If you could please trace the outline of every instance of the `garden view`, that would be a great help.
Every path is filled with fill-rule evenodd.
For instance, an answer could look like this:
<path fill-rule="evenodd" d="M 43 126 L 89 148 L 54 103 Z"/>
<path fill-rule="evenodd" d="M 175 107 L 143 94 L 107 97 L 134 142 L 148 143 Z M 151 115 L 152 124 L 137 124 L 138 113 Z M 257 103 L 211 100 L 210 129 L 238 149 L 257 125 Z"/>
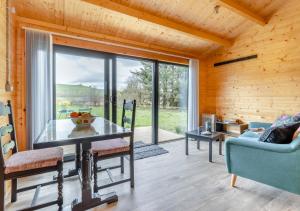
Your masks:
<path fill-rule="evenodd" d="M 159 94 L 160 98 L 159 107 L 159 128 L 165 130 L 178 134 L 182 134 L 186 130 L 187 114 L 187 72 L 187 67 L 161 63 L 159 66 Z M 117 77 L 117 122 L 121 123 L 122 105 L 123 99 L 136 99 L 137 103 L 136 123 L 136 127 L 144 127 L 152 125 L 152 72 L 153 66 L 152 62 L 140 61 L 133 61 L 137 63 L 133 68 L 122 68 L 122 63 L 126 62 L 126 59 L 118 59 L 117 68 L 118 68 Z M 104 117 L 104 90 L 94 85 L 82 82 L 84 83 L 71 83 L 66 84 L 56 83 L 56 119 L 68 118 L 71 111 L 89 111 L 94 115 Z"/>

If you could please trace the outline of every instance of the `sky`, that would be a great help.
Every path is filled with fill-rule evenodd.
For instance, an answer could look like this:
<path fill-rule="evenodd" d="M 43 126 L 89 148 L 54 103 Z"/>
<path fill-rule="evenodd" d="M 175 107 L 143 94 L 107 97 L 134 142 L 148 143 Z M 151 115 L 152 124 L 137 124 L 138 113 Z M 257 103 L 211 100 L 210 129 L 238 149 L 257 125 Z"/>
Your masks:
<path fill-rule="evenodd" d="M 77 85 L 81 84 L 83 85 L 96 87 L 99 89 L 104 89 L 104 60 L 99 58 L 86 57 L 61 53 L 56 53 L 56 84 L 64 84 Z M 143 66 L 140 61 L 136 60 L 121 58 L 117 58 L 117 89 L 121 90 L 125 88 L 127 79 L 130 75 L 130 71 L 139 69 Z"/>

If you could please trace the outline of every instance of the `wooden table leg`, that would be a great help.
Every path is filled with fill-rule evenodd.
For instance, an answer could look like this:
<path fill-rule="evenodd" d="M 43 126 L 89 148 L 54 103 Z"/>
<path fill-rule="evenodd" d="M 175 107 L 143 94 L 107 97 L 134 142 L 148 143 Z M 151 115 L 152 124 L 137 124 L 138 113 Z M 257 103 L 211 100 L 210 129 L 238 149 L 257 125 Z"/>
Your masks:
<path fill-rule="evenodd" d="M 212 144 L 213 140 L 211 138 L 209 141 L 209 162 L 212 162 Z"/>
<path fill-rule="evenodd" d="M 219 155 L 222 155 L 222 143 L 223 145 L 222 141 L 223 143 L 223 138 L 219 138 Z"/>
<path fill-rule="evenodd" d="M 82 161 L 81 165 L 82 179 L 82 195 L 81 202 L 80 202 L 76 199 L 73 201 L 72 206 L 72 211 L 80 211 L 89 209 L 100 205 L 106 203 L 112 203 L 118 201 L 118 197 L 117 196 L 114 192 L 109 194 L 105 196 L 105 195 L 101 196 L 97 194 L 92 194 L 91 180 L 90 173 L 90 153 L 91 143 L 83 143 L 82 146 Z"/>
<path fill-rule="evenodd" d="M 197 140 L 197 149 L 200 150 L 200 140 Z"/>
<path fill-rule="evenodd" d="M 75 161 L 75 169 L 77 170 L 81 168 L 81 146 L 80 144 L 76 144 L 76 148 Z"/>
<path fill-rule="evenodd" d="M 187 134 L 185 138 L 186 150 L 186 155 L 189 155 L 188 142 L 188 137 Z"/>

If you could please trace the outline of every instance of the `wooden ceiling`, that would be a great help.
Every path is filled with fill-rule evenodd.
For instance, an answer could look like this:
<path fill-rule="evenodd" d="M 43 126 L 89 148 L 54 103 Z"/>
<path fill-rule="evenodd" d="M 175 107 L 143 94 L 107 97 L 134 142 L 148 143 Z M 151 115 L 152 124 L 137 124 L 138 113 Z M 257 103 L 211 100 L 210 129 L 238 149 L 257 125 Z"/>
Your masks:
<path fill-rule="evenodd" d="M 136 17 L 83 1 L 79 0 L 11 0 L 12 4 L 16 9 L 16 14 L 19 16 L 51 23 L 79 29 L 91 32 L 98 33 L 135 41 L 147 44 L 154 44 L 161 47 L 171 49 L 191 55 L 202 57 L 209 54 L 222 46 L 221 44 L 194 36 L 188 33 L 144 20 Z M 128 7 L 133 8 L 138 11 L 146 12 L 173 22 L 184 25 L 196 30 L 200 30 L 222 39 L 232 42 L 243 32 L 256 23 L 242 14 L 222 5 L 222 0 L 118 0 L 109 0 L 112 2 Z M 240 5 L 247 10 L 260 17 L 266 20 L 285 2 L 282 0 L 234 0 Z M 221 5 L 217 14 L 215 11 L 215 5 Z"/>

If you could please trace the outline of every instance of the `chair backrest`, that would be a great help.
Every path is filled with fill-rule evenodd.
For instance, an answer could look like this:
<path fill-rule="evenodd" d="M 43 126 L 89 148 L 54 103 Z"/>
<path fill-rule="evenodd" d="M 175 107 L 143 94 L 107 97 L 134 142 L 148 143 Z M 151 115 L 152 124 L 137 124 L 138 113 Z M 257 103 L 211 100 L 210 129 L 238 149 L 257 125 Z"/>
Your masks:
<path fill-rule="evenodd" d="M 126 124 L 129 124 L 130 126 L 131 131 L 134 133 L 135 122 L 136 106 L 136 100 L 125 100 L 124 98 L 123 105 L 122 117 L 122 121 L 121 123 L 122 127 L 126 127 Z M 129 111 L 131 114 L 132 115 L 128 115 Z"/>
<path fill-rule="evenodd" d="M 4 167 L 4 158 L 8 153 L 13 152 L 11 153 L 16 153 L 18 149 L 17 148 L 16 138 L 15 133 L 13 120 L 13 116 L 11 107 L 11 103 L 9 100 L 6 106 L 4 103 L 0 102 L 0 116 L 1 118 L 6 117 L 8 117 L 8 124 L 0 127 L 0 148 L 1 146 L 0 153 L 0 166 L 2 170 Z M 3 145 L 4 137 L 8 138 L 5 138 L 5 142 Z"/>

